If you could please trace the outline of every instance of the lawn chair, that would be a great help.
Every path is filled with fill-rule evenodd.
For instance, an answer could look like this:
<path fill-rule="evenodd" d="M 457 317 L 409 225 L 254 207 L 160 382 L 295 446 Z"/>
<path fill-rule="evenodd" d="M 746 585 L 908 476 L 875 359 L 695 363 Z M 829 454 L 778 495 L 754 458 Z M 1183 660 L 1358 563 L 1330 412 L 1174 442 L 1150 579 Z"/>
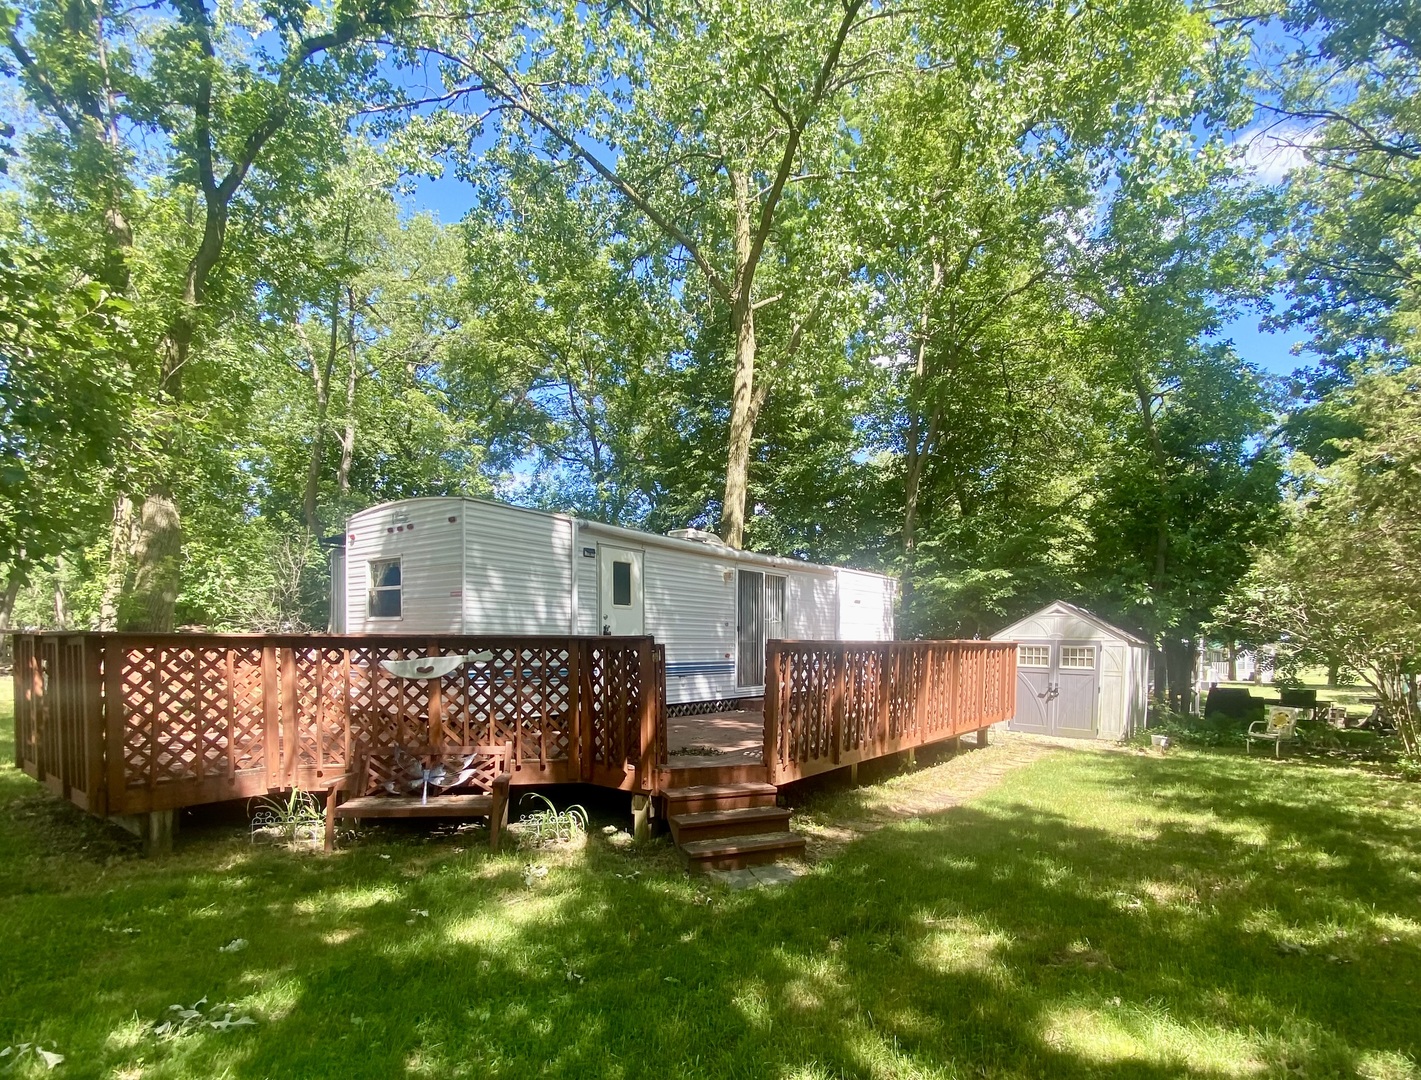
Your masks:
<path fill-rule="evenodd" d="M 1274 746 L 1275 758 L 1281 757 L 1281 748 L 1285 745 L 1290 745 L 1297 739 L 1296 728 L 1299 713 L 1303 710 L 1278 706 L 1268 708 L 1266 718 L 1252 722 L 1245 736 L 1247 753 L 1251 752 L 1251 747 L 1254 742 L 1271 742 Z"/>

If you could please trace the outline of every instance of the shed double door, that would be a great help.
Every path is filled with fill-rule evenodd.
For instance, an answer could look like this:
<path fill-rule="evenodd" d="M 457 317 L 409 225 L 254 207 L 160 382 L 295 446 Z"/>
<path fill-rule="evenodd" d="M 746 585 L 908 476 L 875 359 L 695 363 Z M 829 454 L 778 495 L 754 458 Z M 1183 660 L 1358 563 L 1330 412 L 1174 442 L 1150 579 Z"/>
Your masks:
<path fill-rule="evenodd" d="M 1009 725 L 1011 729 L 1057 736 L 1091 738 L 1096 736 L 1099 686 L 1100 647 L 1097 643 L 1074 641 L 1020 642 L 1018 649 L 1018 677 L 1017 714 Z"/>

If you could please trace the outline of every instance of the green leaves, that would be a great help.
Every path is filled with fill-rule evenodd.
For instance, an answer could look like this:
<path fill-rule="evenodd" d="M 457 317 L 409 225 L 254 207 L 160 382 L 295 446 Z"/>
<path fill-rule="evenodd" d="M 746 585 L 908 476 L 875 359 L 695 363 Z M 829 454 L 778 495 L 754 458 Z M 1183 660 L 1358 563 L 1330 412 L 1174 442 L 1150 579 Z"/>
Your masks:
<path fill-rule="evenodd" d="M 97 511 L 89 497 L 102 472 L 115 464 L 128 429 L 131 359 L 136 347 L 129 318 L 131 305 L 110 296 L 98 282 L 67 279 L 64 271 L 13 235 L 0 238 L 0 565 L 26 576 L 33 567 L 45 565 L 79 539 Z"/>

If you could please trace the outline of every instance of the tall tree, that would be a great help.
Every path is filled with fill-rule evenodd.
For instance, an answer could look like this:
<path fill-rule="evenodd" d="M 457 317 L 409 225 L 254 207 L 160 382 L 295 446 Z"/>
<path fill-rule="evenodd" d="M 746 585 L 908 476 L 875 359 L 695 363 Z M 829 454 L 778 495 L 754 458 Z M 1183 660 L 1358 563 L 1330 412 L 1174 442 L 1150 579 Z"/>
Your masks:
<path fill-rule="evenodd" d="M 464 34 L 458 21 L 439 42 L 445 88 L 438 101 L 471 104 L 473 133 L 482 131 L 479 108 L 503 114 L 505 139 L 605 183 L 661 233 L 699 277 L 686 285 L 718 311 L 727 328 L 725 471 L 720 517 L 722 536 L 735 547 L 745 542 L 748 474 L 755 428 L 773 377 L 761 364 L 759 323 L 772 305 L 786 311 L 779 350 L 790 355 L 833 291 L 857 265 L 852 253 L 789 241 L 782 226 L 792 205 L 811 207 L 828 201 L 825 189 L 843 175 L 852 143 L 837 107 L 849 90 L 894 63 L 894 47 L 884 28 L 889 9 L 867 0 L 828 4 L 812 0 L 787 5 L 738 7 L 677 1 L 648 9 L 622 4 L 571 9 L 560 5 L 536 8 L 524 33 L 509 36 L 502 52 Z M 815 227 L 812 214 L 800 217 L 800 231 Z"/>
<path fill-rule="evenodd" d="M 133 532 L 133 560 L 120 621 L 127 627 L 171 629 L 180 583 L 182 535 L 178 488 L 188 386 L 201 378 L 203 336 L 220 309 L 222 271 L 232 252 L 230 230 L 235 218 L 260 228 L 264 204 L 311 183 L 329 160 L 344 110 L 379 84 L 369 38 L 398 19 L 400 8 L 383 3 L 322 9 L 290 4 L 261 10 L 207 8 L 201 0 L 173 0 L 165 18 L 161 8 L 112 10 L 104 0 L 36 0 L 6 14 L 6 41 L 28 96 L 50 123 L 31 147 L 37 181 L 50 197 L 76 207 L 79 217 L 100 221 L 103 241 L 89 256 L 88 271 L 141 304 L 154 349 L 150 413 L 141 431 L 115 515 L 115 549 Z M 135 209 L 155 186 L 188 201 L 189 219 L 167 240 L 169 266 L 135 265 Z M 137 151 L 141 132 L 160 137 L 156 164 Z"/>

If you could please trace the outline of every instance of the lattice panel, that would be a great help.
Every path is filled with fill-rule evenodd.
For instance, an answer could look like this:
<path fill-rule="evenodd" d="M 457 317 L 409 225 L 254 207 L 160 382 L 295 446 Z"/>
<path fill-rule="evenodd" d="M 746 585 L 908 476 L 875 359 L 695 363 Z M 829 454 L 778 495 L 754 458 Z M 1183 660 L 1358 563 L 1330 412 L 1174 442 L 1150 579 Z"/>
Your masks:
<path fill-rule="evenodd" d="M 588 649 L 587 670 L 591 724 L 591 762 L 604 768 L 619 768 L 638 754 L 640 745 L 639 712 L 641 685 L 638 654 L 635 648 L 617 644 L 603 646 L 599 643 Z"/>
<path fill-rule="evenodd" d="M 372 751 L 389 750 L 396 745 L 424 744 L 428 742 L 429 683 L 423 680 L 404 680 L 391 675 L 379 664 L 382 659 L 400 660 L 427 655 L 426 649 L 391 645 L 372 645 L 349 648 L 349 669 L 347 698 L 351 741 L 361 743 Z"/>
<path fill-rule="evenodd" d="M 262 652 L 260 646 L 243 646 L 226 649 L 223 660 L 226 671 L 226 684 L 230 692 L 227 702 L 231 770 L 236 771 L 263 769 L 267 766 L 266 749 L 266 725 L 264 711 Z"/>
<path fill-rule="evenodd" d="M 318 646 L 309 648 L 290 648 L 283 650 L 282 668 L 290 667 L 291 675 L 282 679 L 282 716 L 294 709 L 296 718 L 294 747 L 283 747 L 283 757 L 294 752 L 296 768 L 318 768 L 342 765 L 347 759 L 348 685 L 346 650 L 334 647 Z"/>

